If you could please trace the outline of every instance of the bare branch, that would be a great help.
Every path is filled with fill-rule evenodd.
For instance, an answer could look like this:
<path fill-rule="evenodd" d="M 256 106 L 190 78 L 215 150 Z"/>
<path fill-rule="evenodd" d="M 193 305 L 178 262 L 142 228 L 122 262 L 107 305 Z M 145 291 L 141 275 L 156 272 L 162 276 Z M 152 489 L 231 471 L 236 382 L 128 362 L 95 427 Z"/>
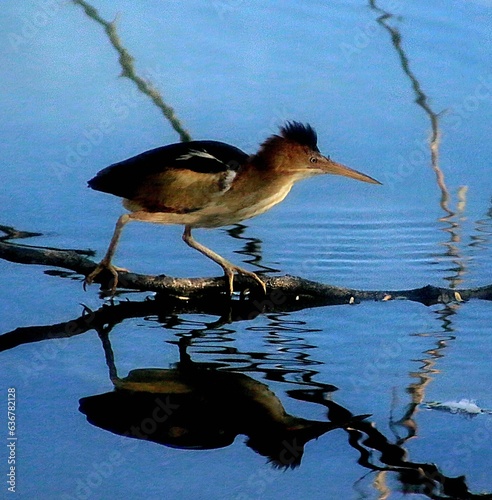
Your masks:
<path fill-rule="evenodd" d="M 291 303 L 299 308 L 338 304 L 350 304 L 365 300 L 387 301 L 397 299 L 407 299 L 429 305 L 440 303 L 459 302 L 473 298 L 487 300 L 492 300 L 492 285 L 476 288 L 458 290 L 427 285 L 416 289 L 390 291 L 386 290 L 370 291 L 359 290 L 328 285 L 293 276 L 286 275 L 265 278 L 267 289 L 267 299 L 276 305 Z M 162 275 L 146 275 L 127 272 L 119 272 L 119 287 L 123 289 L 154 292 L 164 295 L 209 302 L 212 297 L 216 298 L 224 295 L 226 288 L 224 277 L 210 278 L 178 278 Z M 17 263 L 63 268 L 85 276 L 91 273 L 97 264 L 88 258 L 83 251 L 33 247 L 0 241 L 0 258 Z M 238 291 L 244 292 L 248 290 L 253 294 L 258 293 L 257 287 L 247 277 L 237 276 L 235 281 Z M 96 279 L 105 289 L 112 280 L 111 274 L 102 272 Z"/>

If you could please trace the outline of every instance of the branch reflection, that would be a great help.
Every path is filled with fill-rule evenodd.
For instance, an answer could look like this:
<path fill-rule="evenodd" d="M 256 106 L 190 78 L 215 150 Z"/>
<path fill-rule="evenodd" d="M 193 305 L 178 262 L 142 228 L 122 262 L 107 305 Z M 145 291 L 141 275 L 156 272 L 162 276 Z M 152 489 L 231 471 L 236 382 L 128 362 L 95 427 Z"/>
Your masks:
<path fill-rule="evenodd" d="M 441 198 L 440 202 L 441 208 L 451 216 L 455 214 L 449 208 L 450 194 L 445 182 L 444 174 L 439 165 L 439 147 L 440 141 L 439 118 L 439 113 L 434 112 L 429 103 L 428 97 L 423 91 L 420 82 L 411 69 L 409 59 L 402 46 L 402 38 L 399 30 L 391 26 L 388 22 L 394 15 L 378 6 L 375 0 L 369 0 L 369 7 L 380 14 L 376 21 L 390 34 L 392 43 L 398 55 L 403 70 L 409 79 L 416 97 L 415 102 L 422 108 L 429 118 L 431 127 L 431 134 L 429 142 L 431 157 L 431 165 L 436 175 L 436 180 L 441 192 Z"/>
<path fill-rule="evenodd" d="M 164 101 L 159 91 L 137 73 L 135 69 L 133 57 L 123 45 L 116 29 L 116 19 L 111 22 L 104 20 L 100 15 L 95 7 L 85 0 L 72 0 L 73 3 L 83 8 L 86 15 L 91 19 L 103 27 L 108 37 L 110 43 L 117 52 L 119 56 L 119 62 L 122 69 L 121 76 L 128 78 L 135 83 L 140 92 L 149 97 L 162 113 L 180 137 L 181 141 L 191 141 L 191 136 L 188 131 L 184 129 L 173 108 Z"/>
<path fill-rule="evenodd" d="M 377 21 L 390 35 L 392 44 L 399 58 L 404 74 L 408 77 L 415 95 L 415 101 L 419 107 L 423 109 L 430 122 L 431 134 L 429 140 L 430 164 L 436 176 L 436 181 L 441 193 L 440 207 L 446 214 L 438 219 L 447 225 L 441 229 L 449 234 L 449 241 L 442 243 L 446 248 L 445 257 L 450 257 L 455 266 L 451 270 L 452 275 L 444 278 L 450 282 L 450 288 L 455 288 L 463 281 L 463 277 L 467 271 L 466 261 L 462 254 L 458 245 L 462 241 L 460 236 L 462 216 L 466 206 L 466 198 L 467 186 L 461 186 L 458 192 L 458 203 L 456 211 L 450 208 L 451 196 L 445 181 L 445 175 L 439 165 L 439 150 L 441 133 L 439 123 L 440 113 L 436 113 L 431 107 L 427 94 L 423 91 L 420 81 L 410 67 L 410 61 L 402 45 L 402 37 L 400 31 L 388 22 L 395 16 L 377 5 L 376 0 L 369 0 L 369 7 L 378 13 Z"/>

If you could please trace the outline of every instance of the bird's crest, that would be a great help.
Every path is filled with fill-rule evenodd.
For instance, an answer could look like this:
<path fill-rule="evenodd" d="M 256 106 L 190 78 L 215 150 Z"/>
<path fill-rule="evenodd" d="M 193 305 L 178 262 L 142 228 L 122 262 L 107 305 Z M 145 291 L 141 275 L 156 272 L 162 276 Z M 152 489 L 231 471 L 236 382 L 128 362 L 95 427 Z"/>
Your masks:
<path fill-rule="evenodd" d="M 293 121 L 291 122 L 287 122 L 280 130 L 281 136 L 286 139 L 290 141 L 295 142 L 301 145 L 306 146 L 315 151 L 319 151 L 317 144 L 317 134 L 315 130 L 308 124 L 303 124 L 299 122 Z"/>

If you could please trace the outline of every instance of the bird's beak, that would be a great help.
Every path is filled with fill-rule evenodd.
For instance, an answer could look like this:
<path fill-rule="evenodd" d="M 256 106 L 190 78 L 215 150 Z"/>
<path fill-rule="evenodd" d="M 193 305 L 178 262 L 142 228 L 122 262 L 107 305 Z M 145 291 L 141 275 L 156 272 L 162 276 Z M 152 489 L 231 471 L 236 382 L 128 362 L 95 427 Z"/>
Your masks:
<path fill-rule="evenodd" d="M 328 158 L 325 158 L 326 161 L 318 162 L 318 165 L 324 173 L 343 176 L 355 179 L 361 181 L 376 184 L 381 184 L 380 182 L 369 176 L 360 172 L 333 161 Z"/>

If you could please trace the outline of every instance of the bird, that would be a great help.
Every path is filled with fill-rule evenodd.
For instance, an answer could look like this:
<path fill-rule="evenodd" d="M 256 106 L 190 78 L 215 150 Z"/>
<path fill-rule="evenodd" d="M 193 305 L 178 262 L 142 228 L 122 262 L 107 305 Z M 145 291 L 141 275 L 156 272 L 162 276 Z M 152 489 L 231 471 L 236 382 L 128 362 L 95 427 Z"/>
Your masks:
<path fill-rule="evenodd" d="M 235 273 L 246 276 L 256 283 L 262 292 L 266 293 L 266 283 L 256 274 L 230 262 L 214 251 L 195 240 L 191 231 L 196 228 L 216 228 L 235 224 L 263 213 L 282 201 L 297 181 L 323 174 L 338 175 L 373 184 L 382 184 L 374 178 L 336 162 L 321 153 L 317 144 L 318 140 L 316 130 L 310 125 L 295 121 L 287 121 L 280 128 L 278 134 L 273 134 L 262 143 L 256 153 L 250 155 L 238 148 L 223 142 L 208 140 L 197 140 L 171 144 L 153 149 L 104 168 L 88 181 L 88 186 L 95 190 L 123 198 L 123 206 L 128 211 L 118 218 L 114 232 L 105 256 L 92 272 L 85 277 L 84 286 L 92 284 L 99 273 L 106 269 L 113 275 L 111 291 L 114 295 L 118 282 L 118 271 L 127 271 L 113 265 L 112 260 L 124 226 L 131 221 L 184 225 L 183 240 L 190 247 L 195 249 L 219 265 L 223 270 L 229 296 L 233 294 Z"/>

